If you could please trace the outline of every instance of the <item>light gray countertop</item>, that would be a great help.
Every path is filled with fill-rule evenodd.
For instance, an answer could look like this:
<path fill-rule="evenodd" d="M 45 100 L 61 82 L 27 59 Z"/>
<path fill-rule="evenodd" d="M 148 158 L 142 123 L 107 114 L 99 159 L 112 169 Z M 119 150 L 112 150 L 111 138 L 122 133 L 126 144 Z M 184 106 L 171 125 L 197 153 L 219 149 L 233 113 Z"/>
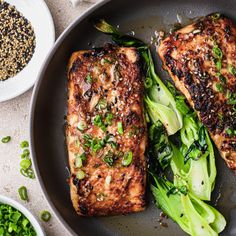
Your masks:
<path fill-rule="evenodd" d="M 6 102 L 0 103 L 0 138 L 10 135 L 13 139 L 7 144 L 0 143 L 0 194 L 10 197 L 20 202 L 25 206 L 38 218 L 39 212 L 46 209 L 51 211 L 44 197 L 37 179 L 33 180 L 23 177 L 20 173 L 20 156 L 22 151 L 20 147 L 20 142 L 24 140 L 29 140 L 29 109 L 32 92 L 32 88 L 31 90 L 16 98 Z M 67 26 L 76 18 L 84 12 L 87 8 L 91 6 L 91 3 L 81 3 L 75 8 L 73 8 L 68 0 L 45 0 L 52 14 L 55 26 L 56 34 L 57 38 Z M 63 226 L 58 221 L 53 214 L 51 221 L 47 223 L 41 223 L 47 235 L 64 236 L 70 235 Z M 23 185 L 26 186 L 28 190 L 29 199 L 28 203 L 21 202 L 18 196 L 18 188 Z"/>

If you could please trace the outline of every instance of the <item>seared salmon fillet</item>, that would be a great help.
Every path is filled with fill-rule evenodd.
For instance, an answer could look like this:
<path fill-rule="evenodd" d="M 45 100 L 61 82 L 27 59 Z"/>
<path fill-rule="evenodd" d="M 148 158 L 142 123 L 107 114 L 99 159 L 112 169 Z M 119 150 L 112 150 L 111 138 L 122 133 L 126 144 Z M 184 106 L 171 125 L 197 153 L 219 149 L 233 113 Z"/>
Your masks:
<path fill-rule="evenodd" d="M 125 214 L 145 210 L 146 169 L 146 160 L 144 155 L 147 142 L 147 136 L 146 125 L 144 115 L 143 97 L 144 91 L 144 78 L 142 73 L 139 54 L 135 48 L 124 48 L 107 45 L 103 48 L 85 51 L 80 51 L 73 53 L 70 59 L 68 67 L 68 106 L 66 136 L 71 175 L 70 180 L 70 189 L 72 202 L 74 207 L 78 214 L 88 216 Z"/>
<path fill-rule="evenodd" d="M 177 31 L 161 42 L 158 52 L 163 62 L 163 67 L 168 71 L 176 86 L 185 96 L 192 107 L 196 110 L 199 117 L 202 122 L 208 129 L 212 138 L 229 168 L 236 170 L 236 29 L 234 23 L 228 18 L 217 13 L 206 16 L 195 23 L 187 26 Z"/>

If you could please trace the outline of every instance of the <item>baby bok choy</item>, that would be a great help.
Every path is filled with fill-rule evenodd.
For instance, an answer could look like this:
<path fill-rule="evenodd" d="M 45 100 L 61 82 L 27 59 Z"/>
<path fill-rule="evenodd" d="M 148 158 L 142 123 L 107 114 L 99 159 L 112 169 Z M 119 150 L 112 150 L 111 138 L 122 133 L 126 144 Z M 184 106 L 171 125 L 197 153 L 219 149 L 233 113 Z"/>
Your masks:
<path fill-rule="evenodd" d="M 215 209 L 201 200 L 194 196 L 189 192 L 184 184 L 176 186 L 164 177 L 160 176 L 153 175 L 154 182 L 151 186 L 151 190 L 156 200 L 157 206 L 162 209 L 164 213 L 170 217 L 181 227 L 183 231 L 193 236 L 198 236 L 202 235 L 207 236 L 215 236 L 222 232 L 225 227 L 226 222 L 223 216 Z"/>
<path fill-rule="evenodd" d="M 171 218 L 187 233 L 194 236 L 204 235 L 205 236 L 217 235 L 224 229 L 226 222 L 223 216 L 215 209 L 204 202 L 203 200 L 210 200 L 211 192 L 213 188 L 216 174 L 214 155 L 212 144 L 207 131 L 197 119 L 196 115 L 188 107 L 183 96 L 178 93 L 171 83 L 164 84 L 156 73 L 151 53 L 147 45 L 142 41 L 128 35 L 122 34 L 114 27 L 103 20 L 95 21 L 95 26 L 99 31 L 112 36 L 112 39 L 117 45 L 125 47 L 136 47 L 145 63 L 144 67 L 144 71 L 146 71 L 144 104 L 148 119 L 149 141 L 149 147 L 148 154 L 151 160 L 149 171 L 152 178 L 151 190 L 158 206 Z M 165 170 L 170 170 L 174 177 L 167 179 Z"/>
<path fill-rule="evenodd" d="M 179 137 L 181 145 L 180 145 L 179 149 L 172 144 L 173 156 L 171 162 L 171 166 L 174 176 L 180 177 L 187 182 L 188 187 L 192 194 L 200 199 L 209 201 L 211 197 L 211 193 L 214 187 L 215 180 L 216 174 L 216 170 L 214 152 L 213 146 L 210 139 L 207 131 L 205 127 L 199 122 L 195 113 L 188 108 L 183 98 L 175 89 L 171 87 L 172 93 L 176 100 L 182 102 L 177 102 L 179 109 L 183 116 L 183 126 L 180 131 L 180 137 Z M 174 179 L 175 183 L 177 181 L 175 177 Z"/>

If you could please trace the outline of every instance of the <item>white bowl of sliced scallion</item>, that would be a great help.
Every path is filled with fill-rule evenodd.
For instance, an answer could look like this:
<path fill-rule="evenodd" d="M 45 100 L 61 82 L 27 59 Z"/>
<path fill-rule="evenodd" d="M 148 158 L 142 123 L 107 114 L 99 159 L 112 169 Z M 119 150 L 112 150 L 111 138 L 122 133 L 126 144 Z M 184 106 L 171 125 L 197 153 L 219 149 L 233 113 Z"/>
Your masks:
<path fill-rule="evenodd" d="M 35 218 L 26 208 L 16 201 L 2 195 L 0 195 L 0 235 L 13 235 L 41 236 L 45 236 L 45 235 L 40 225 Z"/>

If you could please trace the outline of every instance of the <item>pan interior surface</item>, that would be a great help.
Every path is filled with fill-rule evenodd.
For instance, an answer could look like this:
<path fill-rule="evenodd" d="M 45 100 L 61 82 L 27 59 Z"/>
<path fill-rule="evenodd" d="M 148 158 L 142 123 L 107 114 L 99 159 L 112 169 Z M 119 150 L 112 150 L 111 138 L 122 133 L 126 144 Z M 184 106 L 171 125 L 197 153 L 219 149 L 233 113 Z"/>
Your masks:
<path fill-rule="evenodd" d="M 164 220 L 168 227 L 160 226 L 158 220 L 161 212 L 155 205 L 150 196 L 148 206 L 144 212 L 125 216 L 100 217 L 87 218 L 78 216 L 73 209 L 70 198 L 69 187 L 66 181 L 68 177 L 67 160 L 64 129 L 67 100 L 66 79 L 67 62 L 72 52 L 83 49 L 89 49 L 93 46 L 101 46 L 106 42 L 110 41 L 110 38 L 96 31 L 91 24 L 91 18 L 103 18 L 114 25 L 119 25 L 119 29 L 124 32 L 135 34 L 135 36 L 149 43 L 155 31 L 167 31 L 177 22 L 184 24 L 190 23 L 191 19 L 209 14 L 213 12 L 220 12 L 235 20 L 235 14 L 236 8 L 234 0 L 223 1 L 219 0 L 210 1 L 204 0 L 200 1 L 192 0 L 148 0 L 144 1 L 128 0 L 111 0 L 96 6 L 75 22 L 57 42 L 43 69 L 35 90 L 31 110 L 31 135 L 32 153 L 37 174 L 47 199 L 60 219 L 73 235 L 111 235 L 145 235 L 178 236 L 185 235 L 178 226 L 170 220 Z M 228 226 L 222 234 L 227 236 L 236 235 L 236 197 L 236 180 L 234 175 L 226 166 L 216 150 L 216 159 L 218 174 L 212 202 L 223 213 L 227 220 Z M 155 47 L 152 47 L 158 73 L 162 79 L 169 79 L 167 73 L 162 70 L 160 60 L 155 52 Z"/>

